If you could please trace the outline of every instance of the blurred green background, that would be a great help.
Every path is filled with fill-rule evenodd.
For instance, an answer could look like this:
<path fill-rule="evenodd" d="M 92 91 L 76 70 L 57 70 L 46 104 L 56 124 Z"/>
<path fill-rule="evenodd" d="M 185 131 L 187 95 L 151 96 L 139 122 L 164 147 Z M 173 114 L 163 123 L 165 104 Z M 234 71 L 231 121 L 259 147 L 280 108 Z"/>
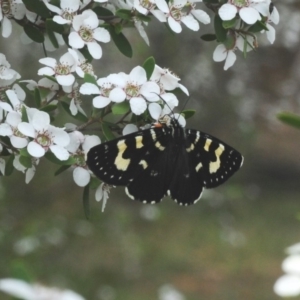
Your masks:
<path fill-rule="evenodd" d="M 182 298 L 171 298 L 166 300 L 191 300 L 280 299 L 273 293 L 273 284 L 282 273 L 280 265 L 284 257 L 284 248 L 299 241 L 300 183 L 300 132 L 277 121 L 276 113 L 285 110 L 300 113 L 300 40 L 300 4 L 296 1 L 287 1 L 284 5 L 274 1 L 282 20 L 276 28 L 278 38 L 272 47 L 262 37 L 258 51 L 249 53 L 246 61 L 239 52 L 237 62 L 228 72 L 223 71 L 223 63 L 213 63 L 212 53 L 217 44 L 204 42 L 199 39 L 200 35 L 211 31 L 210 25 L 201 25 L 201 31 L 195 33 L 185 28 L 180 35 L 172 34 L 162 25 L 155 21 L 147 27 L 151 47 L 147 47 L 135 31 L 130 29 L 124 31 L 134 48 L 134 59 L 126 58 L 120 54 L 112 42 L 103 46 L 103 56 L 96 64 L 96 74 L 100 77 L 116 72 L 128 72 L 137 65 L 141 65 L 146 58 L 153 54 L 159 66 L 171 68 L 182 79 L 181 83 L 187 87 L 191 95 L 187 107 L 196 109 L 197 113 L 187 126 L 212 134 L 240 151 L 245 157 L 244 165 L 238 173 L 222 186 L 205 192 L 201 201 L 190 207 L 179 207 L 169 199 L 165 199 L 160 205 L 153 206 L 131 201 L 125 196 L 122 188 L 112 190 L 105 212 L 101 213 L 101 204 L 96 202 L 91 194 L 91 219 L 86 221 L 81 200 L 83 190 L 74 184 L 70 170 L 54 178 L 56 167 L 46 161 L 41 161 L 34 178 L 28 186 L 24 182 L 24 175 L 16 171 L 11 177 L 1 178 L 0 203 L 0 278 L 20 276 L 49 285 L 72 289 L 91 300 L 144 300 L 163 299 L 163 290 L 169 287 L 181 292 Z M 35 44 L 25 46 L 19 43 L 20 28 L 14 27 L 14 35 L 7 39 L 0 38 L 0 52 L 4 53 L 14 69 L 22 75 L 22 79 L 39 79 L 36 72 L 41 66 L 36 61 L 43 56 L 42 46 Z M 57 119 L 56 125 L 61 126 L 72 119 Z M 49 54 L 57 58 L 67 49 Z M 0 299 L 9 299 L 2 293 Z M 187 99 L 181 99 L 181 106 Z"/>

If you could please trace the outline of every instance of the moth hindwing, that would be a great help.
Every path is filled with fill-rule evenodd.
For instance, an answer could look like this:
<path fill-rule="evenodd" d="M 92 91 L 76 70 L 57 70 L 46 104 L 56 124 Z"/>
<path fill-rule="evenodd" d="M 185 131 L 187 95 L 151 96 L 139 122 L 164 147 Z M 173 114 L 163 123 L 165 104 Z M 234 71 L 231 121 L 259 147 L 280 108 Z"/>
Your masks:
<path fill-rule="evenodd" d="M 239 169 L 244 161 L 241 154 L 230 146 L 208 134 L 195 130 L 182 128 L 177 119 L 170 117 L 169 122 L 159 123 L 159 126 L 155 125 L 151 128 L 127 135 L 93 147 L 88 153 L 87 164 L 93 173 L 104 182 L 111 185 L 126 186 L 125 190 L 128 196 L 132 199 L 152 204 L 160 202 L 164 196 L 168 195 L 176 202 L 181 205 L 188 205 L 196 203 L 200 198 L 204 188 L 213 188 L 223 183 Z"/>

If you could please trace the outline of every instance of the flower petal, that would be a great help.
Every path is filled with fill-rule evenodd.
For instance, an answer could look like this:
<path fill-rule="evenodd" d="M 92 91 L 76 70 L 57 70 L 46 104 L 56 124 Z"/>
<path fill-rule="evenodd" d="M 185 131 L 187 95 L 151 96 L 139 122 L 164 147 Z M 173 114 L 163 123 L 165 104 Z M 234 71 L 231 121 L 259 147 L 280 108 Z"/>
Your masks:
<path fill-rule="evenodd" d="M 42 146 L 38 144 L 34 141 L 32 141 L 28 144 L 27 149 L 30 155 L 34 157 L 39 158 L 43 156 L 44 156 L 45 152 L 45 150 Z"/>
<path fill-rule="evenodd" d="M 70 155 L 68 151 L 64 148 L 60 146 L 56 145 L 51 145 L 50 148 L 51 150 L 54 154 L 59 160 L 63 161 L 68 159 Z"/>
<path fill-rule="evenodd" d="M 182 29 L 181 24 L 171 17 L 168 17 L 168 23 L 170 27 L 174 32 L 179 33 L 183 30 Z"/>
<path fill-rule="evenodd" d="M 104 28 L 99 27 L 97 28 L 93 31 L 93 35 L 94 39 L 95 39 L 100 42 L 106 43 L 110 41 L 110 35 L 108 31 Z"/>
<path fill-rule="evenodd" d="M 93 106 L 97 108 L 101 108 L 106 107 L 109 103 L 110 105 L 111 100 L 109 98 L 101 96 L 96 96 L 98 97 L 93 98 Z"/>
<path fill-rule="evenodd" d="M 243 7 L 239 12 L 239 14 L 242 20 L 246 23 L 251 25 L 255 23 L 259 20 L 261 20 L 261 18 L 259 12 L 255 9 L 251 7 Z"/>
<path fill-rule="evenodd" d="M 96 42 L 91 42 L 87 43 L 87 45 L 89 52 L 94 59 L 100 59 L 102 56 L 102 49 L 100 45 Z"/>
<path fill-rule="evenodd" d="M 234 5 L 230 4 L 226 3 L 228 4 L 223 4 L 220 8 L 218 12 L 221 19 L 224 20 L 231 20 L 235 17 L 237 13 L 237 9 Z"/>
<path fill-rule="evenodd" d="M 85 169 L 81 167 L 76 167 L 73 172 L 73 178 L 75 182 L 78 186 L 83 187 L 87 185 L 89 183 L 90 179 L 90 173 Z"/>
<path fill-rule="evenodd" d="M 139 97 L 134 97 L 132 98 L 131 98 L 129 102 L 130 102 L 131 111 L 135 114 L 138 115 L 142 114 L 146 109 L 147 107 L 146 101 L 143 98 Z"/>
<path fill-rule="evenodd" d="M 300 277 L 298 276 L 287 274 L 288 275 L 284 275 L 277 279 L 274 286 L 274 292 L 281 297 L 294 297 L 299 295 L 300 293 Z"/>

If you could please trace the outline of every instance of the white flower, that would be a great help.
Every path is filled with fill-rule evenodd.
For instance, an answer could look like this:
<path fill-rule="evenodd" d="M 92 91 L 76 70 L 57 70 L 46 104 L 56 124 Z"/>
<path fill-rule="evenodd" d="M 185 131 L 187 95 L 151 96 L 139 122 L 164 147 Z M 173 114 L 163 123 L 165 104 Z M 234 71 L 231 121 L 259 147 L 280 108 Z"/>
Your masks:
<path fill-rule="evenodd" d="M 114 79 L 114 75 L 109 75 L 108 77 L 104 78 L 99 78 L 97 81 L 98 86 L 95 85 L 90 83 L 84 83 L 81 87 L 79 92 L 86 95 L 97 94 L 99 95 L 95 97 L 93 99 L 93 106 L 97 108 L 101 108 L 105 107 L 111 103 L 112 102 L 119 103 L 125 100 L 125 97 L 124 92 L 121 87 L 119 87 L 113 84 L 110 79 Z"/>
<path fill-rule="evenodd" d="M 146 15 L 150 12 L 154 12 L 153 11 L 156 7 L 161 11 L 168 14 L 169 10 L 166 0 L 150 0 L 146 1 L 140 0 L 134 0 L 133 6 L 136 10 L 142 14 Z"/>
<path fill-rule="evenodd" d="M 62 290 L 57 288 L 49 287 L 44 286 L 36 283 L 30 284 L 22 280 L 9 278 L 5 278 L 0 280 L 0 290 L 5 293 L 14 297 L 23 299 L 24 300 L 40 300 L 44 299 L 51 300 L 86 300 L 82 296 L 70 290 Z"/>
<path fill-rule="evenodd" d="M 136 17 L 133 18 L 134 25 L 142 38 L 149 47 L 150 44 L 149 39 L 145 30 L 143 26 L 143 24 L 147 25 L 149 24 L 140 20 Z"/>
<path fill-rule="evenodd" d="M 69 157 L 69 153 L 65 148 L 69 143 L 70 139 L 68 135 L 63 128 L 53 127 L 55 126 L 50 125 L 50 118 L 48 114 L 44 112 L 33 109 L 28 109 L 27 114 L 29 119 L 29 123 L 25 122 L 21 122 L 18 126 L 18 130 L 24 135 L 34 139 L 28 144 L 27 149 L 30 155 L 36 158 L 40 158 L 50 149 L 59 160 L 67 160 Z"/>
<path fill-rule="evenodd" d="M 51 58 L 49 57 L 40 59 L 39 62 L 47 66 L 38 70 L 38 75 L 46 75 L 51 76 L 55 75 L 55 77 L 58 83 L 63 86 L 70 86 L 74 83 L 75 79 L 74 75 L 71 73 L 75 71 L 76 65 L 75 59 L 73 57 L 70 53 L 65 53 L 60 59 L 58 64 L 56 60 L 57 59 Z"/>
<path fill-rule="evenodd" d="M 47 102 L 51 100 L 52 104 L 55 103 L 53 99 L 53 98 L 57 93 L 59 89 L 59 85 L 55 82 L 54 81 L 47 78 L 43 78 L 39 80 L 37 84 L 34 80 L 24 80 L 20 82 L 25 82 L 27 83 L 26 87 L 31 91 L 34 91 L 36 87 L 37 88 L 42 88 L 43 92 L 42 94 L 41 92 L 41 102 L 44 103 L 49 103 Z M 46 93 L 46 90 L 48 90 L 48 93 Z"/>
<path fill-rule="evenodd" d="M 80 5 L 80 1 L 78 0 L 71 0 L 73 1 L 67 0 L 60 0 L 60 8 L 47 2 L 46 0 L 43 0 L 44 4 L 46 5 L 48 9 L 58 14 L 58 16 L 54 16 L 53 21 L 59 24 L 70 24 L 72 21 L 75 15 L 76 15 Z"/>
<path fill-rule="evenodd" d="M 5 175 L 5 169 L 6 161 L 2 158 L 0 158 L 0 174 Z M 0 145 L 1 150 L 2 152 L 2 145 Z"/>
<path fill-rule="evenodd" d="M 173 113 L 169 108 L 168 106 L 165 106 L 163 109 L 159 104 L 155 103 L 151 103 L 149 106 L 149 112 L 151 116 L 155 121 L 159 122 L 165 118 L 168 120 L 171 118 L 169 115 L 172 114 L 172 118 L 174 118 L 178 120 L 179 124 L 183 127 L 187 126 L 186 125 L 186 121 L 185 118 L 181 115 L 177 113 Z"/>
<path fill-rule="evenodd" d="M 261 20 L 260 14 L 266 16 L 269 8 L 268 0 L 229 0 L 228 3 L 223 4 L 220 8 L 218 13 L 221 19 L 225 21 L 228 20 L 232 20 L 236 15 L 238 13 L 241 19 L 246 23 L 251 25 L 255 23 L 259 20 Z"/>
<path fill-rule="evenodd" d="M 138 131 L 138 127 L 134 124 L 128 124 L 123 128 L 122 133 L 123 135 L 127 135 L 131 133 L 136 132 Z"/>
<path fill-rule="evenodd" d="M 98 202 L 102 200 L 102 211 L 103 213 L 108 199 L 109 198 L 109 194 L 111 186 L 103 182 L 102 182 L 97 189 L 95 195 L 96 201 L 98 201 Z"/>
<path fill-rule="evenodd" d="M 274 290 L 276 294 L 282 297 L 292 297 L 300 295 L 300 255 L 298 254 L 294 254 L 289 256 L 284 260 L 282 264 L 282 269 L 288 274 L 286 274 L 282 276 L 278 279 L 277 280 L 274 285 Z"/>
<path fill-rule="evenodd" d="M 278 11 L 276 7 L 273 7 L 273 11 L 271 13 L 269 12 L 267 19 L 266 26 L 268 30 L 264 31 L 262 31 L 266 33 L 267 38 L 271 44 L 273 44 L 275 40 L 276 35 L 275 28 L 271 25 L 272 23 L 276 25 L 278 24 L 280 19 Z"/>
<path fill-rule="evenodd" d="M 69 93 L 68 98 L 71 98 L 70 106 L 69 107 L 72 115 L 77 115 L 78 111 L 79 112 L 86 116 L 86 114 L 84 110 L 82 109 L 81 104 L 82 102 L 80 96 L 78 83 L 76 81 L 73 87 L 72 86 L 72 91 Z"/>
<path fill-rule="evenodd" d="M 88 50 L 92 57 L 99 60 L 102 56 L 102 50 L 101 46 L 97 42 L 97 41 L 106 43 L 110 41 L 110 35 L 108 31 L 104 28 L 98 27 L 99 21 L 97 15 L 91 10 L 85 10 L 82 14 L 74 17 L 72 24 L 74 31 L 70 33 L 69 38 L 69 45 L 76 49 L 80 49 L 87 45 Z"/>
<path fill-rule="evenodd" d="M 36 170 L 36 166 L 39 162 L 39 159 L 32 158 L 31 161 L 32 161 L 32 165 L 30 168 L 26 168 L 25 166 L 21 164 L 20 159 L 21 156 L 19 155 L 15 155 L 15 157 L 13 163 L 14 168 L 21 172 L 25 173 L 25 183 L 27 184 L 31 181 L 35 174 Z"/>
<path fill-rule="evenodd" d="M 76 159 L 76 164 L 73 173 L 73 178 L 75 182 L 78 186 L 83 187 L 87 185 L 90 181 L 91 172 L 88 169 L 86 162 L 86 156 L 89 150 L 93 147 L 101 143 L 100 137 L 93 135 L 84 135 L 78 131 L 73 131 L 75 132 L 69 133 L 70 141 L 69 145 L 66 148 L 71 154 L 72 157 Z"/>
<path fill-rule="evenodd" d="M 9 81 L 7 84 L 8 85 L 18 79 L 21 78 L 20 74 L 9 67 L 11 67 L 4 54 L 0 53 L 0 80 Z M 1 83 L 0 87 L 3 86 Z"/>
<path fill-rule="evenodd" d="M 2 35 L 5 39 L 6 38 L 10 36 L 12 31 L 12 24 L 10 20 L 12 18 L 19 20 L 23 19 L 25 15 L 26 9 L 25 11 L 25 6 L 22 1 L 19 1 L 9 0 L 7 1 L 1 1 L 0 6 L 0 19 L 2 30 Z"/>
<path fill-rule="evenodd" d="M 82 78 L 83 78 L 85 74 L 89 74 L 95 76 L 93 68 L 93 65 L 87 61 L 83 55 L 77 50 L 71 49 L 69 48 L 68 50 L 69 52 L 74 58 L 76 62 L 76 73 Z"/>
<path fill-rule="evenodd" d="M 19 132 L 18 127 L 18 126 L 21 122 L 21 116 L 18 112 L 12 111 L 7 114 L 6 118 L 5 123 L 0 124 L 0 136 L 8 136 L 13 147 L 20 149 L 26 147 L 28 143 L 28 138 Z"/>
<path fill-rule="evenodd" d="M 173 73 L 168 69 L 166 68 L 162 68 L 157 65 L 155 65 L 155 67 L 150 79 L 158 83 L 163 90 L 162 91 L 166 90 L 170 91 L 176 89 L 178 86 L 186 95 L 190 95 L 187 89 L 183 85 L 179 83 L 180 79 L 180 78 Z"/>
<path fill-rule="evenodd" d="M 235 63 L 236 59 L 236 55 L 234 52 L 238 49 L 243 52 L 244 52 L 244 47 L 246 51 L 246 52 L 251 51 L 254 47 L 254 40 L 252 36 L 247 35 L 246 40 L 241 36 L 231 36 L 232 40 L 231 41 L 230 46 L 227 47 L 223 44 L 218 45 L 214 51 L 213 54 L 213 60 L 217 62 L 220 62 L 225 60 L 224 69 L 225 71 L 229 68 Z M 246 42 L 246 46 L 245 48 L 244 46 Z"/>
<path fill-rule="evenodd" d="M 146 72 L 142 67 L 138 66 L 131 71 L 129 75 L 124 73 L 114 74 L 109 75 L 110 82 L 120 89 L 115 89 L 114 93 L 114 97 L 118 97 L 118 99 L 129 100 L 131 110 L 134 114 L 139 115 L 143 113 L 147 108 L 147 104 L 146 100 L 151 102 L 159 100 L 160 89 L 157 83 L 151 81 L 147 81 Z"/>
<path fill-rule="evenodd" d="M 159 21 L 163 22 L 167 21 L 169 26 L 174 32 L 179 33 L 182 31 L 181 23 L 183 23 L 190 29 L 194 31 L 199 31 L 200 27 L 199 23 L 195 19 L 207 25 L 210 21 L 210 17 L 207 13 L 201 10 L 195 10 L 195 1 L 181 0 L 175 0 L 168 3 L 169 7 L 167 13 L 160 10 L 153 10 L 152 13 Z"/>

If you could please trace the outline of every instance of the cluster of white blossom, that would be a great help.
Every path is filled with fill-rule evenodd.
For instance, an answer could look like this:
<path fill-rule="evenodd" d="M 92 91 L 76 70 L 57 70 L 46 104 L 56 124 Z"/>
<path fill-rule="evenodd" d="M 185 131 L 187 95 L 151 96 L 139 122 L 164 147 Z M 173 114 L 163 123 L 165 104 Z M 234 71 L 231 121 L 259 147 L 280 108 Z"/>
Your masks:
<path fill-rule="evenodd" d="M 223 43 L 217 46 L 213 54 L 213 60 L 217 62 L 223 61 L 225 60 L 224 70 L 226 70 L 234 64 L 236 60 L 235 50 L 239 50 L 243 52 L 247 52 L 257 48 L 256 36 L 246 31 L 249 28 L 258 21 L 265 20 L 267 30 L 263 30 L 262 33 L 265 34 L 269 42 L 273 44 L 275 40 L 275 29 L 271 24 L 279 24 L 279 14 L 277 8 L 272 4 L 271 0 L 246 0 L 244 1 L 229 1 L 221 6 L 218 12 L 219 16 L 224 21 L 238 20 L 237 23 L 244 23 L 246 27 L 242 30 L 238 30 L 230 32 L 226 43 Z M 238 13 L 239 19 L 237 20 L 237 15 Z"/>
<path fill-rule="evenodd" d="M 201 28 L 198 22 L 209 24 L 211 20 L 210 16 L 203 10 L 196 7 L 203 0 L 175 0 L 171 1 L 159 0 L 93 0 L 75 0 L 71 1 L 65 0 L 60 0 L 60 6 L 53 5 L 47 0 L 42 1 L 53 16 L 53 21 L 61 26 L 69 26 L 68 35 L 68 46 L 74 49 L 82 49 L 86 46 L 93 59 L 100 59 L 102 55 L 102 49 L 99 42 L 108 43 L 112 37 L 104 24 L 110 24 L 107 18 L 100 17 L 89 7 L 94 2 L 98 5 L 102 6 L 112 14 L 111 21 L 120 16 L 118 10 L 127 10 L 126 20 L 134 24 L 143 39 L 149 46 L 149 39 L 143 26 L 149 24 L 151 15 L 161 22 L 166 22 L 172 31 L 180 33 L 184 23 L 190 30 L 197 31 Z M 227 38 L 219 43 L 212 56 L 215 62 L 225 61 L 225 70 L 232 66 L 236 60 L 235 50 L 246 52 L 256 48 L 258 44 L 256 35 L 257 29 L 253 31 L 251 27 L 260 22 L 260 28 L 258 32 L 264 33 L 271 44 L 275 42 L 275 30 L 272 24 L 279 24 L 279 12 L 270 0 L 229 0 L 224 4 L 217 4 L 212 1 L 212 5 L 219 8 L 214 11 L 226 25 Z M 0 5 L 0 18 L 3 37 L 10 37 L 12 30 L 11 20 L 15 19 L 19 21 L 26 19 L 36 26 L 43 25 L 44 20 L 36 13 L 28 10 L 21 0 L 15 1 L 7 0 L 8 5 Z M 50 41 L 49 36 L 45 33 L 44 40 L 46 49 L 51 50 L 55 49 Z M 64 45 L 64 40 L 61 33 L 53 32 L 59 45 Z M 25 42 L 32 42 L 31 38 L 24 34 L 21 39 Z M 209 7 L 211 1 L 206 1 L 205 5 Z"/>
<path fill-rule="evenodd" d="M 286 274 L 278 278 L 274 285 L 274 292 L 279 296 L 286 298 L 300 296 L 300 242 L 291 246 L 286 249 L 288 256 L 282 263 L 282 269 Z"/>

